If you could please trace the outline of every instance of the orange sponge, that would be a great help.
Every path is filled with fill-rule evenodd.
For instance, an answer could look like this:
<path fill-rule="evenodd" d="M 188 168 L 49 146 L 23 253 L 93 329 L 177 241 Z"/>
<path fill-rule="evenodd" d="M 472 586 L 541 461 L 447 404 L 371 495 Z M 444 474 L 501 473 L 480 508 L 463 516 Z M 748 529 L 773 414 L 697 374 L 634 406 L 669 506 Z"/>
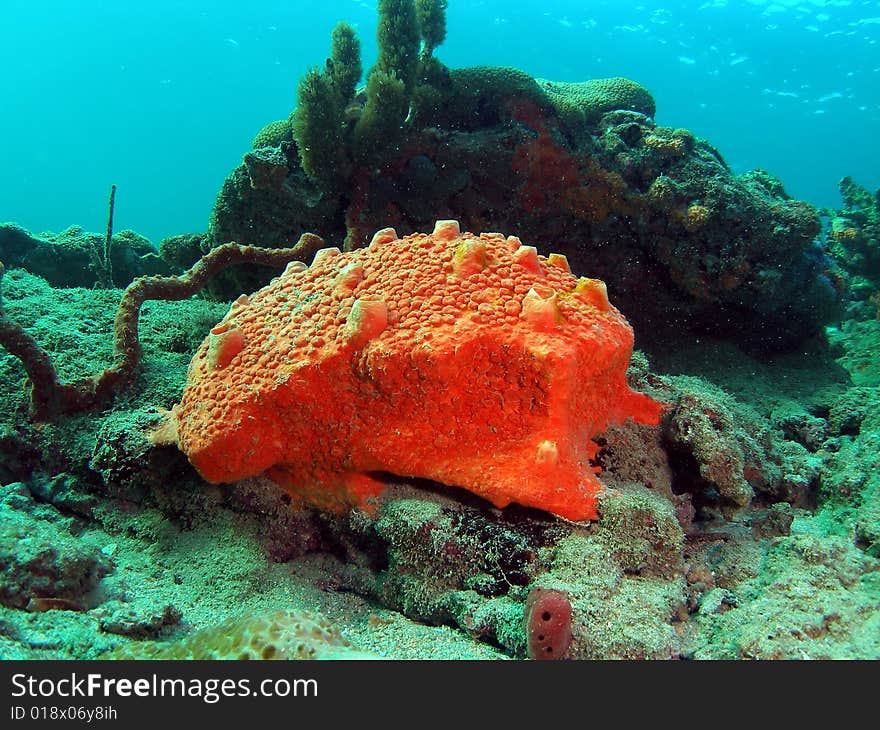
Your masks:
<path fill-rule="evenodd" d="M 439 221 L 431 235 L 417 234 L 399 238 L 391 228 L 377 232 L 367 248 L 344 253 L 332 248 L 319 251 L 310 267 L 295 262 L 266 288 L 236 301 L 193 358 L 184 395 L 167 425 L 195 468 L 210 482 L 227 482 L 264 472 L 302 502 L 326 509 L 369 508 L 383 488 L 377 473 L 426 478 L 471 490 L 500 508 L 514 502 L 576 520 L 597 518 L 596 495 L 602 488 L 589 461 L 597 449 L 591 439 L 612 423 L 631 417 L 642 423 L 657 423 L 661 405 L 629 389 L 624 378 L 633 343 L 632 329 L 609 301 L 602 281 L 573 276 L 563 255 L 539 256 L 535 248 L 498 233 L 462 234 L 456 221 Z"/>

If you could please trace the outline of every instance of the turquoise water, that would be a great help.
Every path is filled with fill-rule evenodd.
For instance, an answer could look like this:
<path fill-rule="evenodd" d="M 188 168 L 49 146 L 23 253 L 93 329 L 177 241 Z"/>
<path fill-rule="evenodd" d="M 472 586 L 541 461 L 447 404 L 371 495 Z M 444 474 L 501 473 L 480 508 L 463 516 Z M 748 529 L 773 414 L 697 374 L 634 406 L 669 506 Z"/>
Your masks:
<path fill-rule="evenodd" d="M 204 230 L 213 200 L 226 174 L 238 163 L 254 134 L 269 120 L 286 117 L 294 103 L 297 80 L 309 66 L 321 64 L 328 53 L 330 29 L 345 18 L 360 31 L 367 69 L 375 55 L 376 4 L 370 1 L 328 0 L 322 3 L 270 0 L 248 2 L 157 0 L 147 3 L 83 3 L 72 0 L 4 0 L 2 9 L 0 149 L 0 220 L 13 220 L 32 230 L 59 230 L 75 223 L 95 231 L 103 228 L 110 183 L 118 184 L 116 226 L 135 229 L 155 241 L 174 233 Z M 640 2 L 549 0 L 542 3 L 449 0 L 447 40 L 435 54 L 449 66 L 511 65 L 543 78 L 569 81 L 623 74 L 646 86 L 657 100 L 659 124 L 686 127 L 713 142 L 737 172 L 760 166 L 781 178 L 791 194 L 821 206 L 838 206 L 837 181 L 848 174 L 870 189 L 880 188 L 880 43 L 880 1 L 713 0 L 690 2 L 647 0 Z"/>

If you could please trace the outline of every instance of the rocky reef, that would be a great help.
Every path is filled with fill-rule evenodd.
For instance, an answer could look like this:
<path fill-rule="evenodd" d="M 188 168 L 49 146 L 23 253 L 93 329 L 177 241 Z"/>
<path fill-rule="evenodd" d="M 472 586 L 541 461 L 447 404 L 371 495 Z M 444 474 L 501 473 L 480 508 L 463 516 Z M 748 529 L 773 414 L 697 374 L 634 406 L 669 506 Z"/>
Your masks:
<path fill-rule="evenodd" d="M 312 70 L 299 86 L 299 102 L 288 122 L 274 122 L 256 136 L 255 146 L 226 180 L 216 202 L 205 245 L 234 241 L 283 247 L 306 229 L 351 248 L 364 246 L 374 231 L 390 225 L 401 235 L 429 229 L 436 219 L 455 218 L 469 231 L 515 230 L 545 254 L 554 251 L 567 255 L 575 272 L 605 280 L 648 344 L 676 338 L 678 331 L 711 332 L 759 352 L 779 351 L 821 334 L 821 327 L 839 310 L 836 265 L 819 239 L 820 219 L 816 209 L 787 195 L 781 182 L 761 170 L 736 176 L 711 144 L 684 130 L 654 124 L 655 104 L 650 92 L 629 79 L 613 78 L 574 83 L 535 79 L 515 69 L 488 67 L 448 69 L 430 55 L 433 48 L 413 18 L 399 17 L 409 2 L 380 2 L 379 61 L 360 90 L 350 81 L 361 69 L 352 29 L 342 25 L 335 32 L 326 71 Z M 239 278 L 226 293 L 255 289 L 268 278 Z M 322 138 L 313 129 L 333 130 Z"/>
<path fill-rule="evenodd" d="M 848 176 L 839 183 L 843 206 L 839 209 L 822 211 L 829 219 L 826 235 L 831 253 L 848 279 L 847 293 L 848 319 L 864 319 L 876 317 L 880 311 L 880 190 L 872 194 Z"/>
<path fill-rule="evenodd" d="M 112 234 L 110 246 L 110 269 L 104 257 L 105 237 L 99 234 L 86 232 L 75 225 L 57 234 L 45 233 L 35 235 L 15 224 L 3 223 L 0 227 L 0 259 L 8 269 L 19 268 L 39 276 L 52 286 L 60 288 L 91 287 L 98 284 L 123 287 L 139 276 L 170 273 L 173 265 L 166 263 L 149 240 L 133 231 L 125 230 Z"/>
<path fill-rule="evenodd" d="M 595 523 L 568 523 L 542 511 L 520 507 L 494 508 L 474 495 L 434 482 L 385 477 L 381 499 L 373 510 L 292 509 L 289 495 L 263 476 L 215 486 L 205 484 L 175 447 L 153 445 L 147 438 L 160 413 L 178 400 L 190 356 L 227 305 L 155 302 L 143 315 L 144 368 L 136 384 L 107 411 L 59 418 L 38 428 L 29 420 L 21 370 L 12 357 L 0 360 L 11 397 L 3 404 L 2 597 L 0 651 L 6 657 L 191 656 L 233 656 L 244 643 L 215 648 L 222 621 L 270 653 L 402 657 L 667 658 L 847 658 L 880 656 L 875 623 L 880 605 L 876 455 L 878 384 L 853 386 L 848 371 L 828 359 L 759 362 L 721 342 L 702 342 L 673 360 L 652 365 L 637 353 L 629 370 L 630 385 L 669 405 L 658 427 L 620 424 L 595 437 L 603 490 Z M 93 370 L 109 352 L 111 290 L 51 289 L 20 269 L 7 274 L 4 305 L 58 353 L 61 372 Z M 327 645 L 323 633 L 300 641 L 284 627 L 310 619 L 334 628 L 344 643 Z M 93 322 L 55 343 L 49 337 L 59 321 Z M 279 609 L 320 613 L 311 617 L 272 618 Z M 256 617 L 246 622 L 233 605 Z"/>

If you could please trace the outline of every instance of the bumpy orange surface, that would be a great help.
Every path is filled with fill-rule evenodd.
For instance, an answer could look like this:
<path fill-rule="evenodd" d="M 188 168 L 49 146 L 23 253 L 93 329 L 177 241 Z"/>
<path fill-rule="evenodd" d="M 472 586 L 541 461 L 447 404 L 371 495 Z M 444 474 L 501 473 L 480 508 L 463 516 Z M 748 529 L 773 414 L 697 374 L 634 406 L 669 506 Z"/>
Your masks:
<path fill-rule="evenodd" d="M 236 302 L 193 359 L 182 401 L 170 415 L 179 446 L 207 481 L 225 482 L 264 472 L 303 502 L 336 511 L 356 505 L 369 509 L 383 487 L 376 473 L 426 478 L 470 490 L 500 507 L 512 502 L 543 509 L 572 520 L 596 519 L 596 496 L 602 488 L 589 462 L 597 448 L 590 438 L 629 416 L 642 423 L 657 423 L 660 406 L 646 396 L 631 391 L 624 380 L 633 342 L 632 329 L 609 301 L 602 281 L 572 276 L 564 256 L 538 256 L 536 249 L 499 233 L 461 234 L 455 221 L 439 221 L 431 235 L 416 234 L 399 239 L 391 228 L 377 232 L 368 248 L 345 253 L 324 248 L 309 267 L 295 262 L 267 287 Z"/>

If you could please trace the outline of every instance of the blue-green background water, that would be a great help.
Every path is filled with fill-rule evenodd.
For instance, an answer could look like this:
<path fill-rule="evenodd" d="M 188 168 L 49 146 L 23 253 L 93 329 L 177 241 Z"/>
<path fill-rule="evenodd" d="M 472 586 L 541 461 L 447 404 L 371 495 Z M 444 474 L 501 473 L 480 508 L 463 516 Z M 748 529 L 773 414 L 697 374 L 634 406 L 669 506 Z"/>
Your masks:
<path fill-rule="evenodd" d="M 239 162 L 255 133 L 269 120 L 286 117 L 294 103 L 297 79 L 309 66 L 321 64 L 329 51 L 329 34 L 336 21 L 346 19 L 360 31 L 367 69 L 375 57 L 376 8 L 374 0 L 248 0 L 157 0 L 112 3 L 75 0 L 1 0 L 0 13 L 0 221 L 15 221 L 35 231 L 59 230 L 75 223 L 97 231 L 104 227 L 109 184 L 118 184 L 116 228 L 133 228 L 156 241 L 174 233 L 204 230 L 213 200 L 226 174 Z M 516 66 L 538 77 L 572 81 L 623 74 L 643 84 L 656 96 L 658 124 L 687 127 L 714 144 L 738 172 L 759 166 L 779 176 L 791 194 L 822 206 L 838 205 L 837 181 L 847 173 L 871 189 L 880 185 L 880 2 L 855 0 L 736 0 L 615 2 L 611 0 L 505 0 L 449 0 L 447 39 L 436 55 L 452 67 L 483 64 Z"/>

